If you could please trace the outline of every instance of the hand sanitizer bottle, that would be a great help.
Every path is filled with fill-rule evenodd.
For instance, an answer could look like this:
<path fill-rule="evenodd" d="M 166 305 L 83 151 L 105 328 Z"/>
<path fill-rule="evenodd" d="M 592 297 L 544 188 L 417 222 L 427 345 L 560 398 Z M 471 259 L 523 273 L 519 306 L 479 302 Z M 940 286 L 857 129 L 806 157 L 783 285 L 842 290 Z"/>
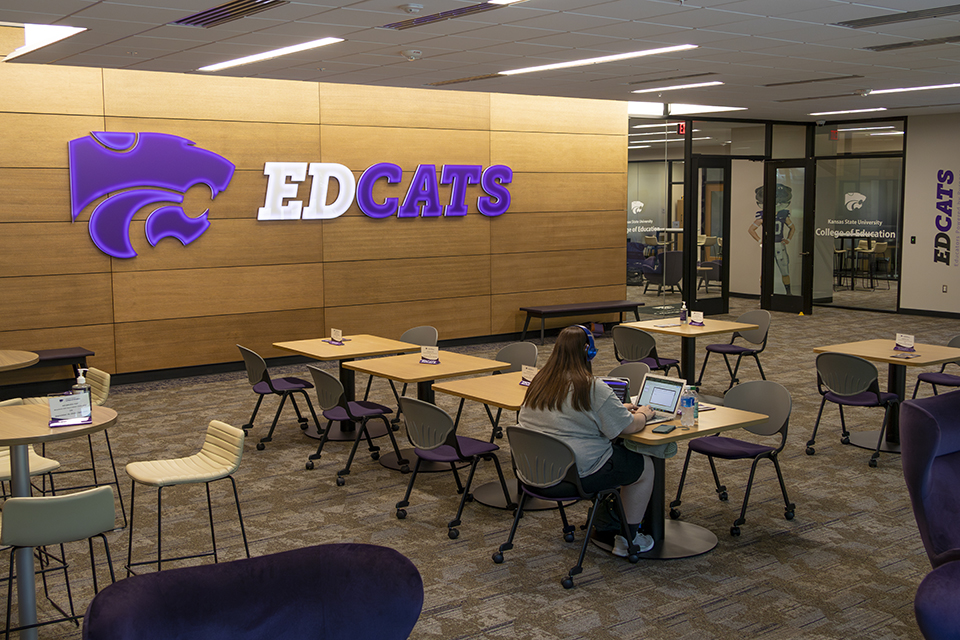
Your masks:
<path fill-rule="evenodd" d="M 72 387 L 73 393 L 86 393 L 86 399 L 84 404 L 83 417 L 89 416 L 92 409 L 92 398 L 91 387 L 86 381 L 84 374 L 86 373 L 87 369 L 83 368 L 78 368 L 78 375 L 76 383 Z"/>
<path fill-rule="evenodd" d="M 681 308 L 680 313 L 680 324 L 686 324 L 687 322 L 688 312 L 685 301 L 684 301 Z"/>

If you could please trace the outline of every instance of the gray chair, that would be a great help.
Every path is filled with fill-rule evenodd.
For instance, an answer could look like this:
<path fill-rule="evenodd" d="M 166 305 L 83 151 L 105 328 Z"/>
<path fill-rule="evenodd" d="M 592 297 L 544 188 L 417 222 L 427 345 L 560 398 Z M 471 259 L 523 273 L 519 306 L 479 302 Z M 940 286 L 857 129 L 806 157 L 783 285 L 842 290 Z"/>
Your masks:
<path fill-rule="evenodd" d="M 674 286 L 682 293 L 681 284 L 683 269 L 683 251 L 665 251 L 660 255 L 659 260 L 660 268 L 650 273 L 645 273 L 646 282 L 644 290 L 645 295 L 651 284 L 657 285 L 657 296 L 661 293 L 664 287 L 669 287 L 672 294 Z"/>
<path fill-rule="evenodd" d="M 792 409 L 792 400 L 789 392 L 779 383 L 764 380 L 744 383 L 728 391 L 724 398 L 724 407 L 765 414 L 770 418 L 761 424 L 745 427 L 746 431 L 762 437 L 779 436 L 779 443 L 772 446 L 716 435 L 697 438 L 690 440 L 675 500 L 671 504 L 670 517 L 675 520 L 680 517 L 681 496 L 692 452 L 696 452 L 707 456 L 715 482 L 719 500 L 726 501 L 728 497 L 726 486 L 720 484 L 714 458 L 729 460 L 751 460 L 752 462 L 740 514 L 730 529 L 731 535 L 740 535 L 740 527 L 745 521 L 745 516 L 758 463 L 765 458 L 771 460 L 775 468 L 784 502 L 784 518 L 791 521 L 795 514 L 795 506 L 788 497 L 778 458 L 786 443 L 789 419 Z"/>
<path fill-rule="evenodd" d="M 641 329 L 624 325 L 613 326 L 612 334 L 614 342 L 615 356 L 621 364 L 632 362 L 641 362 L 645 364 L 652 370 L 661 370 L 668 375 L 671 368 L 676 368 L 678 377 L 682 376 L 678 360 L 658 357 L 656 339 L 649 333 Z"/>
<path fill-rule="evenodd" d="M 517 372 L 521 371 L 523 366 L 527 366 L 536 367 L 538 358 L 538 348 L 533 342 L 516 342 L 505 346 L 498 351 L 494 359 L 501 362 L 511 363 L 511 367 L 495 373 L 500 373 Z"/>
<path fill-rule="evenodd" d="M 470 489 L 480 459 L 494 461 L 505 500 L 509 509 L 513 505 L 500 464 L 495 452 L 500 449 L 497 445 L 468 437 L 456 435 L 454 421 L 443 409 L 424 401 L 412 398 L 402 397 L 400 401 L 404 411 L 408 439 L 414 447 L 417 459 L 403 499 L 396 503 L 396 515 L 398 519 L 406 519 L 410 496 L 423 460 L 441 464 L 448 463 L 456 481 L 457 491 L 461 496 L 457 514 L 448 524 L 448 537 L 455 540 L 458 536 L 462 513 L 467 500 L 472 500 Z M 462 485 L 456 464 L 469 462 L 471 466 L 466 484 Z"/>
<path fill-rule="evenodd" d="M 758 355 L 763 352 L 766 346 L 771 318 L 769 311 L 757 309 L 743 314 L 738 318 L 736 322 L 758 325 L 757 329 L 735 332 L 731 338 L 730 343 L 712 344 L 706 346 L 706 353 L 697 382 L 697 387 L 701 385 L 706 366 L 711 353 L 717 353 L 723 356 L 730 378 L 730 384 L 728 390 L 739 382 L 737 375 L 743 357 L 748 356 L 755 358 L 761 378 L 765 381 L 765 377 Z M 734 368 L 730 366 L 729 357 L 736 355 L 737 359 Z M 749 345 L 735 344 L 736 338 L 742 338 Z"/>
<path fill-rule="evenodd" d="M 75 613 L 64 547 L 65 543 L 88 539 L 94 592 L 99 590 L 92 538 L 97 537 L 102 540 L 111 581 L 116 581 L 108 542 L 104 533 L 113 529 L 115 521 L 114 495 L 112 487 L 104 486 L 76 493 L 53 496 L 9 498 L 4 504 L 0 544 L 12 546 L 6 612 L 6 633 L 66 621 L 76 621 L 84 616 Z M 11 627 L 11 588 L 14 575 L 13 552 L 20 548 L 53 546 L 59 545 L 61 555 L 57 556 L 42 548 L 36 552 L 41 561 L 41 574 L 46 597 L 63 617 L 20 627 Z M 64 571 L 69 613 L 51 599 L 48 591 L 47 572 Z"/>
<path fill-rule="evenodd" d="M 270 442 L 286 400 L 290 399 L 294 407 L 301 430 L 307 430 L 308 420 L 302 414 L 296 402 L 294 394 L 298 393 L 302 394 L 313 417 L 315 425 L 319 431 L 319 422 L 306 390 L 312 388 L 311 383 L 296 377 L 283 377 L 275 380 L 271 378 L 265 361 L 259 354 L 238 344 L 238 348 L 242 354 L 249 382 L 252 386 L 254 392 L 258 394 L 258 399 L 250 419 L 242 428 L 245 436 L 254 425 L 254 421 L 265 395 L 277 395 L 281 398 L 272 424 L 266 437 L 261 438 L 256 447 L 260 451 L 264 450 L 266 442 Z"/>
<path fill-rule="evenodd" d="M 355 439 L 345 467 L 337 473 L 336 485 L 342 487 L 345 483 L 344 476 L 348 475 L 354 458 L 362 438 L 366 438 L 373 461 L 379 459 L 379 446 L 374 444 L 367 428 L 367 422 L 372 418 L 379 418 L 383 421 L 395 452 L 404 472 L 408 471 L 407 462 L 401 455 L 393 432 L 385 415 L 392 413 L 390 408 L 377 403 L 366 401 L 347 401 L 342 384 L 339 379 L 315 366 L 309 364 L 308 369 L 312 375 L 319 405 L 323 416 L 328 420 L 316 452 L 308 457 L 306 469 L 311 471 L 314 467 L 314 461 L 320 459 L 332 425 L 334 421 L 342 422 L 349 421 L 357 425 Z"/>
<path fill-rule="evenodd" d="M 427 346 L 437 346 L 438 340 L 438 331 L 434 326 L 424 325 L 409 329 L 401 335 L 400 341 L 417 345 L 422 347 Z M 402 389 L 399 394 L 393 380 L 388 380 L 397 404 L 397 410 L 396 415 L 391 421 L 392 425 L 398 425 L 402 411 L 400 404 L 400 397 L 406 394 L 407 387 L 407 383 L 403 384 Z M 371 386 L 374 376 L 371 375 L 368 379 L 364 398 L 365 402 L 369 397 Z M 394 431 L 400 427 L 395 426 Z"/>
<path fill-rule="evenodd" d="M 825 403 L 829 401 L 838 405 L 840 415 L 842 436 L 841 444 L 849 444 L 849 433 L 846 428 L 843 410 L 843 406 L 872 407 L 883 407 L 885 412 L 875 451 L 869 461 L 869 467 L 876 467 L 880 448 L 891 411 L 896 411 L 899 405 L 899 399 L 897 394 L 879 391 L 877 368 L 871 362 L 853 355 L 838 353 L 822 353 L 817 356 L 816 363 L 818 391 L 822 397 L 817 418 L 811 438 L 807 443 L 806 454 L 815 455 L 814 443 Z"/>
<path fill-rule="evenodd" d="M 602 490 L 595 493 L 587 493 L 581 485 L 574 454 L 568 445 L 555 437 L 518 426 L 507 427 L 507 436 L 511 449 L 514 470 L 520 491 L 520 500 L 508 538 L 492 556 L 494 563 L 499 564 L 504 561 L 503 553 L 513 548 L 513 541 L 528 498 L 537 498 L 557 503 L 563 525 L 564 541 L 573 543 L 575 527 L 569 524 L 563 502 L 591 500 L 592 504 L 584 530 L 585 534 L 578 561 L 560 581 L 565 590 L 574 587 L 574 576 L 580 574 L 600 502 L 611 496 L 620 522 L 621 534 L 627 541 L 632 539 L 626 529 L 626 521 L 618 487 Z M 630 541 L 628 560 L 633 563 L 638 561 L 639 548 Z"/>
<path fill-rule="evenodd" d="M 960 376 L 952 374 L 946 373 L 946 367 L 951 364 L 960 366 L 960 360 L 944 363 L 941 367 L 939 372 L 926 372 L 918 374 L 916 385 L 912 397 L 916 398 L 919 387 L 922 381 L 932 385 L 934 396 L 938 393 L 937 386 L 951 387 L 953 388 L 960 387 Z M 954 348 L 960 348 L 960 335 L 956 335 L 949 341 L 947 346 Z"/>
<path fill-rule="evenodd" d="M 613 368 L 608 374 L 608 376 L 626 378 L 630 380 L 630 396 L 633 397 L 638 394 L 642 385 L 644 377 L 650 372 L 650 367 L 646 364 L 642 362 L 629 362 Z"/>

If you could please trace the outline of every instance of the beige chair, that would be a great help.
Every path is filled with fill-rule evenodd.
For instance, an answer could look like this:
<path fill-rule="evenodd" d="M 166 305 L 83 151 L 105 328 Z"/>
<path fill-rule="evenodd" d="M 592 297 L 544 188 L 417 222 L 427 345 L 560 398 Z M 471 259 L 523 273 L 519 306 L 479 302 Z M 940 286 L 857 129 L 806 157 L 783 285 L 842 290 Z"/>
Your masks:
<path fill-rule="evenodd" d="M 660 242 L 656 235 L 651 236 L 644 236 L 644 244 L 648 247 L 652 249 L 651 254 L 656 256 L 660 248 L 665 244 Z"/>
<path fill-rule="evenodd" d="M 33 476 L 47 474 L 59 468 L 60 464 L 58 461 L 43 457 L 37 454 L 31 445 L 28 450 L 28 456 L 30 475 Z M 9 447 L 0 447 L 0 485 L 11 480 L 11 469 L 10 452 Z M 0 406 L 12 406 L 24 404 L 24 400 L 17 398 L 0 401 Z M 0 489 L 0 494 L 7 495 L 5 490 Z M 51 480 L 51 488 L 53 488 L 52 478 Z"/>
<path fill-rule="evenodd" d="M 133 574 L 132 567 L 156 563 L 158 571 L 163 567 L 161 563 L 213 555 L 215 563 L 219 561 L 216 544 L 209 484 L 217 480 L 229 479 L 232 485 L 246 556 L 250 556 L 236 484 L 232 475 L 239 467 L 243 451 L 244 434 L 243 430 L 216 420 L 209 422 L 204 443 L 199 453 L 185 458 L 128 463 L 126 473 L 132 478 L 131 501 L 127 571 Z M 168 486 L 201 483 L 206 485 L 207 499 L 213 551 L 169 558 L 162 558 L 162 489 Z M 135 486 L 139 484 L 157 487 L 157 560 L 132 562 L 135 495 Z"/>
<path fill-rule="evenodd" d="M 8 589 L 6 632 L 66 621 L 77 621 L 82 615 L 77 615 L 74 608 L 63 544 L 88 539 L 94 591 L 99 591 L 92 539 L 97 536 L 103 541 L 111 582 L 116 582 L 108 542 L 104 533 L 113 529 L 115 518 L 113 490 L 106 486 L 71 494 L 41 497 L 18 497 L 8 499 L 4 504 L 0 544 L 12 546 L 12 550 L 53 545 L 60 545 L 60 557 L 50 553 L 45 549 L 39 550 L 45 595 L 63 617 L 11 629 L 11 593 Z M 64 571 L 69 613 L 51 599 L 47 590 L 46 572 Z M 8 577 L 12 586 L 13 576 L 13 553 Z"/>

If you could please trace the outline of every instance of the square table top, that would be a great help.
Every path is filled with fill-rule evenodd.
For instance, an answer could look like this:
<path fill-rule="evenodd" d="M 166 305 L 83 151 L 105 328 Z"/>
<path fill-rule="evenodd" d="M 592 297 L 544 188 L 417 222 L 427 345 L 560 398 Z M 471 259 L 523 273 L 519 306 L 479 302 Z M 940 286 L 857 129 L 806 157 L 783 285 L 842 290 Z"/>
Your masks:
<path fill-rule="evenodd" d="M 688 430 L 683 430 L 680 426 L 680 418 L 662 424 L 673 424 L 678 427 L 668 434 L 652 433 L 652 427 L 646 428 L 641 432 L 622 436 L 623 438 L 649 445 L 656 445 L 709 435 L 733 429 L 761 424 L 769 417 L 767 415 L 721 406 L 717 406 L 712 410 L 705 411 L 701 409 L 699 415 L 698 425 Z M 704 403 L 700 406 L 716 406 Z"/>
<path fill-rule="evenodd" d="M 914 344 L 915 352 L 894 351 L 896 341 L 891 339 L 873 339 L 869 340 L 824 346 L 814 348 L 814 353 L 834 352 L 857 356 L 868 360 L 896 365 L 913 366 L 925 366 L 945 363 L 960 359 L 960 349 L 939 345 L 934 345 L 919 343 Z M 914 356 L 907 358 L 902 356 L 907 354 Z"/>
<path fill-rule="evenodd" d="M 406 354 L 343 363 L 344 368 L 353 370 L 404 383 L 418 383 L 453 377 L 492 372 L 508 368 L 511 364 L 479 357 L 440 350 L 439 355 L 440 364 L 422 364 L 420 353 Z"/>
<path fill-rule="evenodd" d="M 419 351 L 420 347 L 414 344 L 367 334 L 344 336 L 344 343 L 341 347 L 328 343 L 329 338 L 319 338 L 272 343 L 274 347 L 292 352 L 322 361 L 348 359 L 364 357 L 380 356 L 413 351 Z"/>
<path fill-rule="evenodd" d="M 29 351 L 13 350 L 0 350 L 0 371 L 12 370 L 30 366 L 37 363 L 39 359 L 38 354 Z"/>
<path fill-rule="evenodd" d="M 689 324 L 680 324 L 677 316 L 667 316 L 656 319 L 634 322 L 622 323 L 622 326 L 634 327 L 650 332 L 667 334 L 685 337 L 694 337 L 758 329 L 758 325 L 708 318 L 704 318 L 703 326 L 693 326 Z"/>
<path fill-rule="evenodd" d="M 518 411 L 523 403 L 528 387 L 520 384 L 522 377 L 522 372 L 511 372 L 500 375 L 494 375 L 441 382 L 432 384 L 434 391 L 443 393 L 508 410 Z"/>

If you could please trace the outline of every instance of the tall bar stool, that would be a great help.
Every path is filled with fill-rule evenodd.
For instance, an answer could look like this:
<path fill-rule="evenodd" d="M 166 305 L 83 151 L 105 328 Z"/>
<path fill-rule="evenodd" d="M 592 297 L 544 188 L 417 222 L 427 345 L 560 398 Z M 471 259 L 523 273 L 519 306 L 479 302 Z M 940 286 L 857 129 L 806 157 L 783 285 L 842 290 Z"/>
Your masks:
<path fill-rule="evenodd" d="M 126 472 L 132 479 L 128 555 L 126 568 L 129 574 L 135 573 L 131 567 L 156 563 L 158 571 L 162 569 L 161 563 L 213 555 L 215 563 L 219 561 L 217 550 L 209 485 L 216 480 L 229 479 L 232 485 L 246 556 L 250 556 L 236 484 L 232 475 L 238 468 L 242 457 L 244 434 L 242 430 L 217 420 L 209 422 L 204 443 L 199 453 L 184 458 L 130 463 L 126 466 Z M 205 483 L 213 551 L 170 558 L 162 558 L 162 489 L 167 486 Z M 157 560 L 132 562 L 135 496 L 135 488 L 137 483 L 157 487 Z"/>

